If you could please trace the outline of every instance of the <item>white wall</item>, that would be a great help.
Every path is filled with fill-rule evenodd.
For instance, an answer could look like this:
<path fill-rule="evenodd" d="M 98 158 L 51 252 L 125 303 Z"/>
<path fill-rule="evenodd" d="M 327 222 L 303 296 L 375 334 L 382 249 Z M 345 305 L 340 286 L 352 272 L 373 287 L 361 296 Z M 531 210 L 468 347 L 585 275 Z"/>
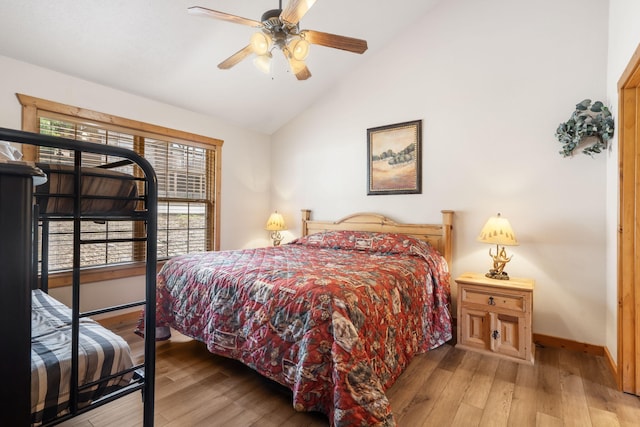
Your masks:
<path fill-rule="evenodd" d="M 295 228 L 290 234 L 299 235 L 299 208 L 311 208 L 315 219 L 335 219 L 357 211 L 375 211 L 404 222 L 439 222 L 441 209 L 456 210 L 453 276 L 469 271 L 486 271 L 489 267 L 488 247 L 475 240 L 487 217 L 500 212 L 511 221 L 521 245 L 508 249 L 514 256 L 507 269 L 512 276 L 536 278 L 533 332 L 600 345 L 605 343 L 606 254 L 605 211 L 606 157 L 590 158 L 581 154 L 571 159 L 561 158 L 554 133 L 558 124 L 568 119 L 576 104 L 585 98 L 606 101 L 606 75 L 608 3 L 600 0 L 544 0 L 536 2 L 505 0 L 451 0 L 440 4 L 381 52 L 368 58 L 366 66 L 343 79 L 342 83 L 272 137 L 272 203 Z M 366 196 L 366 128 L 417 119 L 423 119 L 423 189 L 421 195 Z"/>
<path fill-rule="evenodd" d="M 0 56 L 0 127 L 21 129 L 21 107 L 15 94 L 19 93 L 115 115 L 224 140 L 222 151 L 222 166 L 221 249 L 234 249 L 268 244 L 267 235 L 263 228 L 270 211 L 269 201 L 270 185 L 270 140 L 269 136 L 231 126 L 207 116 L 191 112 L 86 81 Z M 129 280 L 117 280 L 83 287 L 83 310 L 138 299 L 143 295 L 142 281 L 137 278 Z M 52 294 L 66 303 L 70 304 L 69 289 L 52 290 Z"/>
<path fill-rule="evenodd" d="M 640 43 L 640 26 L 637 21 L 640 16 L 640 3 L 636 0 L 610 0 L 609 17 L 608 61 L 607 80 L 607 96 L 613 111 L 614 117 L 618 118 L 618 100 L 617 83 L 635 51 Z M 616 140 L 608 154 L 607 167 L 606 217 L 607 231 L 607 288 L 606 321 L 606 345 L 613 357 L 617 358 L 617 241 L 619 194 L 618 145 Z"/>

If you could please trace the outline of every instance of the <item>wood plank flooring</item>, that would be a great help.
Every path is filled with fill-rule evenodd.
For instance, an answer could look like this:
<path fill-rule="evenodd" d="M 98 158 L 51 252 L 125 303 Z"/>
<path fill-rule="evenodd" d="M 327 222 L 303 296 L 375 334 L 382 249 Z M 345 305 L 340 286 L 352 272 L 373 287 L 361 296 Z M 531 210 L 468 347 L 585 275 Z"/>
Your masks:
<path fill-rule="evenodd" d="M 537 348 L 534 366 L 499 359 L 457 349 L 449 343 L 437 349 L 416 357 L 405 372 L 387 393 L 399 426 L 512 426 L 516 427 L 577 426 L 640 426 L 640 398 L 617 391 L 613 379 L 603 358 L 556 348 Z M 204 345 L 177 334 L 170 341 L 158 343 L 155 415 L 155 426 L 270 427 L 329 426 L 325 415 L 314 413 L 299 413 L 292 409 L 290 391 L 263 378 L 240 363 L 210 354 Z M 61 426 L 96 427 L 133 427 L 142 425 L 142 406 L 140 394 L 135 393 L 66 422 Z M 135 355 L 142 354 L 142 340 L 131 333 L 134 324 L 124 323 L 110 326 L 131 343 Z"/>

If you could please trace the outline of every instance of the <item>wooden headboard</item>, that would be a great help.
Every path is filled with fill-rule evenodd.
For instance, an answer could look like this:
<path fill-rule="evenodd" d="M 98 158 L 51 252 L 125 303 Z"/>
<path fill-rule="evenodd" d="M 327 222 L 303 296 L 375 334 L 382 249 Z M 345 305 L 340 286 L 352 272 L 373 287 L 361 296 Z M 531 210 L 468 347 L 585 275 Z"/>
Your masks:
<path fill-rule="evenodd" d="M 453 218 L 454 210 L 442 210 L 442 224 L 408 224 L 398 223 L 384 216 L 373 213 L 358 213 L 348 216 L 336 221 L 319 221 L 310 219 L 311 210 L 303 209 L 302 214 L 302 235 L 304 236 L 322 231 L 343 230 L 401 233 L 429 242 L 444 256 L 451 270 L 452 260 L 452 242 Z"/>

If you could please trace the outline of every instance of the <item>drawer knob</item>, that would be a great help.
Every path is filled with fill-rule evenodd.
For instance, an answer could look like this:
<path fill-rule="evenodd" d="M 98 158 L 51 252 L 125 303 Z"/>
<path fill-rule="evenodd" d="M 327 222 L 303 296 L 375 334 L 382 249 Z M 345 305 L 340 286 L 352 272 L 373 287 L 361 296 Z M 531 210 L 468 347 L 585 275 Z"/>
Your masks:
<path fill-rule="evenodd" d="M 495 341 L 496 340 L 500 337 L 499 331 L 498 330 L 494 330 L 492 333 L 492 337 Z"/>
<path fill-rule="evenodd" d="M 496 305 L 494 298 L 491 295 L 488 300 L 488 304 L 492 306 Z"/>

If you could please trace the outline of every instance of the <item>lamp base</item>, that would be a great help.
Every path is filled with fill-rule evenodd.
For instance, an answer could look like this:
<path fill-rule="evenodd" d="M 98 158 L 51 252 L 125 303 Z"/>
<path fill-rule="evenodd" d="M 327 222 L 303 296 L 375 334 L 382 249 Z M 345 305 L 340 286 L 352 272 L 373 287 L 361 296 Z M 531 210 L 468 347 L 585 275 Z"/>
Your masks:
<path fill-rule="evenodd" d="M 273 242 L 273 246 L 279 246 L 281 242 L 283 239 L 283 237 L 279 231 L 272 231 L 270 235 L 271 238 Z"/>
<path fill-rule="evenodd" d="M 492 269 L 487 273 L 484 275 L 488 278 L 490 278 L 500 280 L 509 280 L 509 277 L 506 271 L 500 271 L 493 269 Z"/>

